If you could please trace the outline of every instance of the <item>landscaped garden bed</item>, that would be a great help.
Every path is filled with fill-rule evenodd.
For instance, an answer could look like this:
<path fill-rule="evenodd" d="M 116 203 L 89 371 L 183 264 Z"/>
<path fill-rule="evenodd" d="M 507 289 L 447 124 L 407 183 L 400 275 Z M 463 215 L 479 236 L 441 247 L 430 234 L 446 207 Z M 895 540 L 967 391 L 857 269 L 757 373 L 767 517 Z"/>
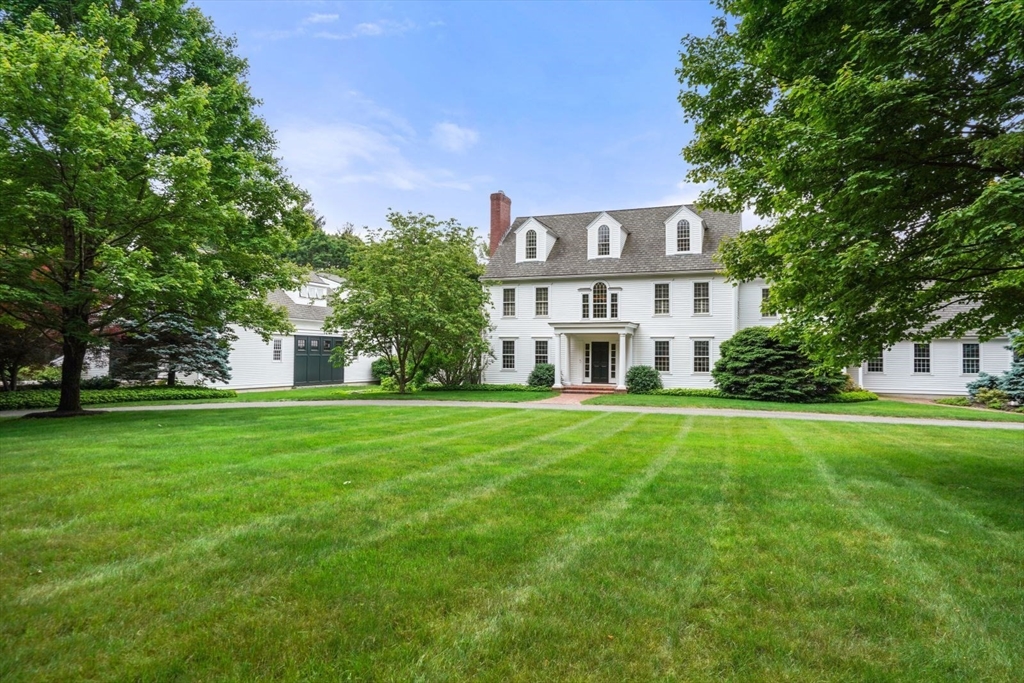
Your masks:
<path fill-rule="evenodd" d="M 83 389 L 81 393 L 82 405 L 97 405 L 127 403 L 147 401 L 179 401 L 209 399 L 223 399 L 235 397 L 236 391 L 192 386 L 171 387 L 154 386 L 95 390 Z M 60 391 L 47 389 L 30 389 L 0 393 L 0 410 L 14 410 L 55 408 L 59 405 Z"/>

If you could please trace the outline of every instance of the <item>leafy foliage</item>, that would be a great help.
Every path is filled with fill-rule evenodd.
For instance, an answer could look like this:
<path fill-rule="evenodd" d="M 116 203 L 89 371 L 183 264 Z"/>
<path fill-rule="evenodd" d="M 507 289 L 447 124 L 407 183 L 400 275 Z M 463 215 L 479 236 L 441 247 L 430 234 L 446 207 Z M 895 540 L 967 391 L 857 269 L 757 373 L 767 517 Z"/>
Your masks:
<path fill-rule="evenodd" d="M 20 371 L 24 368 L 44 365 L 59 355 L 59 348 L 46 333 L 9 318 L 6 322 L 0 319 L 0 384 L 4 391 L 13 391 L 17 388 Z"/>
<path fill-rule="evenodd" d="M 710 185 L 699 201 L 709 208 L 738 212 L 751 207 L 766 220 L 762 228 L 745 232 L 722 247 L 721 257 L 730 278 L 741 281 L 762 277 L 772 283 L 769 306 L 784 315 L 789 333 L 800 336 L 806 348 L 838 365 L 854 364 L 905 338 L 955 337 L 974 329 L 984 339 L 1024 325 L 1024 94 L 1024 10 L 1018 1 L 849 0 L 797 3 L 786 0 L 718 0 L 723 13 L 710 37 L 686 36 L 678 73 L 683 89 L 679 100 L 696 133 L 683 155 L 692 166 L 689 180 Z"/>
<path fill-rule="evenodd" d="M 870 391 L 864 390 L 856 390 L 852 391 L 843 391 L 829 397 L 827 402 L 848 403 L 854 403 L 868 401 L 875 401 L 879 399 L 878 395 Z"/>
<path fill-rule="evenodd" d="M 553 364 L 537 364 L 530 374 L 527 382 L 529 386 L 540 387 L 550 387 L 554 385 L 555 381 L 555 369 Z"/>
<path fill-rule="evenodd" d="M 954 397 L 945 397 L 934 400 L 936 404 L 949 405 L 965 407 L 970 406 L 972 403 L 970 399 L 960 396 L 956 396 Z"/>
<path fill-rule="evenodd" d="M 233 53 L 234 41 L 218 34 L 208 18 L 182 0 L 109 2 L 83 0 L 78 2 L 6 3 L 0 18 L 0 283 L 0 311 L 38 330 L 54 330 L 63 346 L 62 413 L 80 410 L 80 378 L 86 350 L 123 331 L 121 324 L 145 326 L 154 312 L 186 315 L 199 326 L 220 327 L 234 322 L 264 334 L 291 329 L 284 312 L 265 301 L 268 291 L 291 287 L 298 270 L 279 257 L 311 228 L 307 196 L 287 179 L 274 156 L 275 142 L 245 82 L 247 63 Z"/>
<path fill-rule="evenodd" d="M 385 356 L 374 360 L 371 364 L 371 377 L 378 382 L 385 378 L 394 376 L 394 371 L 395 359 Z"/>
<path fill-rule="evenodd" d="M 663 388 L 648 392 L 654 395 L 679 396 L 685 396 L 711 398 L 728 398 L 721 390 L 712 388 L 675 388 Z"/>
<path fill-rule="evenodd" d="M 457 389 L 479 382 L 484 369 L 493 356 L 490 346 L 482 337 L 470 339 L 471 343 L 457 344 L 434 345 L 428 355 L 430 370 L 429 378 L 434 380 L 445 389 Z"/>
<path fill-rule="evenodd" d="M 969 395 L 972 400 L 976 399 L 980 391 L 985 390 L 994 390 L 1000 388 L 1000 377 L 983 372 L 978 375 L 977 379 L 967 384 L 966 387 Z"/>
<path fill-rule="evenodd" d="M 100 390 L 82 390 L 82 403 L 87 404 L 105 404 L 135 402 L 140 401 L 197 400 L 215 398 L 230 398 L 237 394 L 232 390 L 223 390 L 201 387 L 137 387 Z M 0 410 L 44 409 L 58 406 L 60 399 L 60 392 L 55 390 L 29 390 L 23 391 L 0 393 Z"/>
<path fill-rule="evenodd" d="M 711 372 L 717 386 L 727 395 L 766 401 L 801 402 L 826 399 L 839 393 L 846 386 L 846 376 L 842 371 L 813 363 L 800 349 L 798 344 L 781 340 L 776 334 L 774 328 L 752 327 L 740 331 L 721 344 L 721 355 Z"/>
<path fill-rule="evenodd" d="M 443 354 L 462 349 L 483 350 L 486 344 L 483 335 L 489 324 L 485 308 L 488 295 L 478 281 L 484 270 L 476 257 L 476 242 L 473 229 L 463 227 L 454 219 L 440 221 L 429 215 L 393 212 L 388 214 L 389 229 L 371 234 L 365 246 L 353 252 L 351 265 L 346 272 L 345 295 L 332 298 L 333 313 L 325 322 L 325 328 L 345 331 L 344 341 L 338 344 L 334 353 L 350 357 L 360 354 L 381 357 L 395 357 L 394 376 L 402 393 L 415 377 L 433 348 Z"/>
<path fill-rule="evenodd" d="M 997 389 L 983 388 L 978 390 L 974 398 L 975 402 L 995 410 L 1002 410 L 1008 407 L 1008 404 L 1011 399 L 1007 392 Z"/>
<path fill-rule="evenodd" d="M 643 365 L 634 365 L 626 372 L 626 381 L 627 393 L 636 394 L 649 394 L 662 389 L 662 382 L 658 372 L 654 367 Z"/>
<path fill-rule="evenodd" d="M 459 391 L 476 392 L 544 392 L 549 391 L 549 387 L 524 385 L 520 384 L 467 384 L 459 387 Z M 449 391 L 449 389 L 440 385 L 427 385 L 422 388 L 425 391 Z"/>
<path fill-rule="evenodd" d="M 299 240 L 285 256 L 297 264 L 311 267 L 316 270 L 339 272 L 344 270 L 350 265 L 352 252 L 362 246 L 362 241 L 353 231 L 353 225 L 347 224 L 338 234 L 325 231 L 322 217 L 315 217 L 314 222 L 314 229 L 307 235 Z"/>
<path fill-rule="evenodd" d="M 161 372 L 166 372 L 167 386 L 175 386 L 177 375 L 192 374 L 217 382 L 226 383 L 232 378 L 229 362 L 230 344 L 236 337 L 229 330 L 212 328 L 197 328 L 191 320 L 179 315 L 166 315 L 149 323 L 146 327 L 125 335 L 117 340 L 111 351 L 111 370 L 115 377 L 138 381 L 151 381 Z"/>

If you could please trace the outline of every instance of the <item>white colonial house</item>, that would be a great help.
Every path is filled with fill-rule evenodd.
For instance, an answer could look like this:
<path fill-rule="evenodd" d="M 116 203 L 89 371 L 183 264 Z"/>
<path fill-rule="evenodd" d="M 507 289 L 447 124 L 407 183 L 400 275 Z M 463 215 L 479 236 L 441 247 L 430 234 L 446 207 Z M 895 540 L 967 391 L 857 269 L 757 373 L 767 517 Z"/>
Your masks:
<path fill-rule="evenodd" d="M 341 279 L 329 274 L 315 273 L 308 276 L 306 283 L 294 291 L 275 291 L 269 295 L 270 302 L 285 309 L 296 332 L 289 335 L 275 335 L 266 343 L 257 333 L 241 328 L 232 328 L 238 339 L 233 343 L 229 361 L 232 377 L 228 383 L 211 385 L 221 388 L 242 389 L 282 388 L 347 383 L 371 383 L 370 366 L 372 359 L 360 356 L 349 360 L 343 367 L 336 368 L 328 361 L 341 335 L 325 333 L 323 329 L 324 321 L 331 310 L 327 303 L 327 297 L 342 285 Z"/>
<path fill-rule="evenodd" d="M 755 325 L 770 326 L 779 321 L 761 310 L 769 286 L 762 281 L 729 284 L 712 258 L 722 240 L 741 232 L 740 215 L 698 210 L 686 205 L 511 218 L 511 200 L 501 192 L 491 195 L 490 258 L 484 279 L 492 298 L 492 344 L 495 360 L 485 371 L 485 383 L 524 383 L 537 363 L 554 364 L 557 388 L 624 391 L 626 370 L 637 363 L 657 368 L 666 387 L 713 388 L 710 371 L 718 358 L 720 345 L 738 330 Z M 927 344 L 901 343 L 848 373 L 863 387 L 877 392 L 903 394 L 966 394 L 965 385 L 982 371 L 996 375 L 1008 369 L 1012 358 L 1005 338 L 987 341 L 967 338 L 937 340 Z"/>

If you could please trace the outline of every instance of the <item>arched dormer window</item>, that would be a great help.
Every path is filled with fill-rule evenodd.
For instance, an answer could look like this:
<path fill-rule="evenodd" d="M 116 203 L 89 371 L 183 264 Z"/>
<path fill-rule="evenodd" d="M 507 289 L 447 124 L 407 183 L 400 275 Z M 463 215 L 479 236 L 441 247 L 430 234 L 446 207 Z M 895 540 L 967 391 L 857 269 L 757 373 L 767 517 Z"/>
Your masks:
<path fill-rule="evenodd" d="M 525 259 L 537 259 L 537 234 L 535 230 L 531 229 L 525 233 Z"/>
<path fill-rule="evenodd" d="M 690 251 L 691 240 L 690 239 L 690 226 L 689 221 L 684 219 L 679 221 L 677 224 L 677 252 L 686 252 Z"/>
<path fill-rule="evenodd" d="M 610 228 L 606 225 L 602 225 L 598 228 L 597 247 L 597 252 L 598 256 L 606 256 L 610 255 Z"/>
<path fill-rule="evenodd" d="M 608 293 L 607 286 L 603 283 L 599 282 L 594 284 L 592 291 L 593 318 L 608 318 Z"/>

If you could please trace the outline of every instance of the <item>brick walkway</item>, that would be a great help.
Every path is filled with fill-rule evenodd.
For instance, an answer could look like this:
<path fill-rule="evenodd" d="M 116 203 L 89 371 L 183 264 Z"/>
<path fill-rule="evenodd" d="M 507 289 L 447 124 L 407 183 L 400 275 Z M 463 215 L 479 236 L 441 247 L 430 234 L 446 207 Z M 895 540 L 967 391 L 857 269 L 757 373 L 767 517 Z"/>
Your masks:
<path fill-rule="evenodd" d="M 538 404 L 567 405 L 579 405 L 586 400 L 601 395 L 597 393 L 560 393 L 560 394 L 550 398 L 534 402 Z"/>

